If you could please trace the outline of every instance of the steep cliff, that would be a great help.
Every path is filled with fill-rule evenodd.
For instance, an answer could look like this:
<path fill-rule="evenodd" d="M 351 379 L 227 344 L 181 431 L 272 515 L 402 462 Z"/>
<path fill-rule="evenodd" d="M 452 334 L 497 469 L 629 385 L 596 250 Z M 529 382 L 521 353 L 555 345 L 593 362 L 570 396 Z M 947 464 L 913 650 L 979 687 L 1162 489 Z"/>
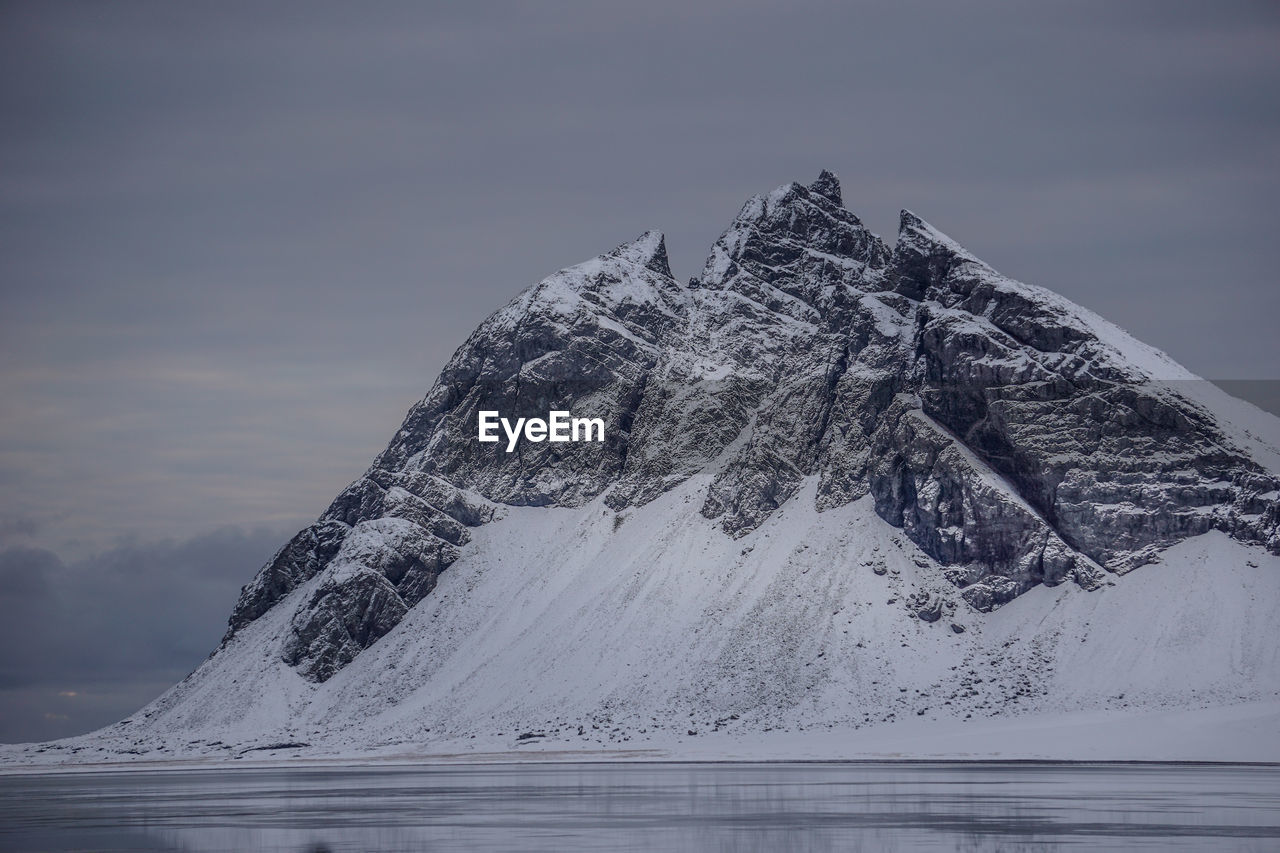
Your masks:
<path fill-rule="evenodd" d="M 1196 377 L 1103 320 L 1048 291 L 1005 278 L 915 215 L 904 211 L 893 250 L 844 208 L 836 176 L 826 171 L 810 186 L 791 184 L 748 201 L 713 247 L 702 272 L 685 286 L 672 277 L 662 236 L 654 232 L 537 283 L 485 321 L 465 342 L 371 468 L 276 556 L 242 592 L 226 640 L 305 585 L 308 593 L 295 601 L 281 658 L 309 680 L 324 681 L 393 629 L 469 546 L 470 529 L 500 517 L 508 506 L 579 507 L 597 499 L 616 514 L 646 503 L 695 476 L 706 477 L 699 511 L 731 538 L 747 534 L 797 496 L 807 478 L 817 479 L 812 502 L 824 512 L 870 495 L 877 515 L 919 547 L 967 606 L 986 612 L 1041 584 L 1075 583 L 1088 589 L 1156 558 L 1162 548 L 1214 529 L 1280 553 L 1280 482 L 1264 448 L 1220 421 L 1201 401 Z M 553 408 L 605 420 L 605 442 L 519 442 L 514 452 L 476 440 L 477 413 L 491 409 L 513 418 L 543 416 Z"/>

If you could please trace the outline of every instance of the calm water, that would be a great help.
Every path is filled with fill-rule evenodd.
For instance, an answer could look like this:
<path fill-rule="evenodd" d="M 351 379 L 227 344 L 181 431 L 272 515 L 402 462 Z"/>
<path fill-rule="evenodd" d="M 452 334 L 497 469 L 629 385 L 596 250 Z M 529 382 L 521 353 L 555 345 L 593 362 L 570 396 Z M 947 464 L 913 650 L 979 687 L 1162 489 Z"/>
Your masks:
<path fill-rule="evenodd" d="M 0 777 L 0 849 L 27 851 L 408 851 L 543 850 L 640 851 L 1145 850 L 1280 851 L 1280 768 L 1236 766 L 885 763 L 881 764 L 653 764 L 507 765 L 413 768 L 158 771 Z"/>

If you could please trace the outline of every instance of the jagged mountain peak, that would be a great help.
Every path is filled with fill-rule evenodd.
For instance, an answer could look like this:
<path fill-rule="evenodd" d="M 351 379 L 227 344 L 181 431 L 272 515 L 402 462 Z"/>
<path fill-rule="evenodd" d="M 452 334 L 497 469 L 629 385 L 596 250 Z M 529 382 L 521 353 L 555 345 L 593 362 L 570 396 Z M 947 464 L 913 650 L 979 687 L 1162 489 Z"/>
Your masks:
<path fill-rule="evenodd" d="M 1004 277 L 908 210 L 892 251 L 841 205 L 838 181 L 827 171 L 812 185 L 788 184 L 749 200 L 713 247 L 701 280 L 687 289 L 671 278 L 663 237 L 656 230 L 539 281 L 489 317 L 465 341 L 371 467 L 244 586 L 223 644 L 193 675 L 95 745 L 131 755 L 147 749 L 258 748 L 299 741 L 354 749 L 557 729 L 625 740 L 677 724 L 676 734 L 733 723 L 742 730 L 860 725 L 927 713 L 969 718 L 1101 701 L 1200 701 L 1206 690 L 1237 696 L 1275 694 L 1274 604 L 1280 593 L 1251 602 L 1199 682 L 1185 684 L 1182 655 L 1203 653 L 1202 630 L 1230 589 L 1238 604 L 1280 556 L 1280 452 L 1256 437 L 1280 432 L 1275 418 L 1239 423 L 1191 395 L 1172 361 L 1057 294 Z M 481 443 L 477 413 L 543 419 L 554 409 L 604 421 L 604 441 Z M 1061 671 L 1104 671 L 1105 691 L 1086 695 Z M 1162 641 L 1168 678 L 1150 679 L 1147 662 Z"/>
<path fill-rule="evenodd" d="M 926 298 L 926 291 L 929 286 L 943 280 L 959 267 L 971 265 L 981 268 L 984 273 L 994 271 L 952 239 L 909 210 L 903 209 L 900 213 L 897 240 L 893 252 L 893 259 L 897 270 L 895 289 L 907 296 L 918 301 Z"/>
<path fill-rule="evenodd" d="M 624 305 L 659 304 L 670 310 L 682 302 L 684 289 L 671 274 L 664 236 L 661 232 L 651 230 L 596 257 L 558 271 L 527 289 L 511 303 L 515 313 L 544 309 L 568 315 L 581 309 L 610 311 Z"/>
<path fill-rule="evenodd" d="M 1028 357 L 1064 370 L 1069 377 L 1086 371 L 1100 378 L 1126 378 L 1143 381 L 1195 381 L 1199 378 L 1163 353 L 1139 341 L 1109 321 L 1050 290 L 1004 276 L 951 237 L 906 208 L 900 214 L 899 236 L 893 254 L 892 286 L 899 294 L 955 312 L 948 318 L 936 312 L 930 316 L 957 327 L 976 323 L 1000 341 L 1011 337 L 1013 345 L 1029 347 Z"/>
<path fill-rule="evenodd" d="M 712 247 L 699 278 L 694 283 L 697 288 L 737 294 L 767 311 L 812 325 L 819 324 L 845 297 L 843 291 L 878 289 L 877 281 L 892 255 L 887 245 L 853 214 L 823 193 L 839 189 L 833 174 L 828 181 L 820 177 L 815 189 L 798 183 L 784 184 L 770 193 L 751 197 Z"/>
<path fill-rule="evenodd" d="M 663 233 L 651 230 L 596 257 L 562 269 L 528 287 L 508 303 L 483 321 L 445 367 L 444 376 L 453 376 L 463 363 L 474 362 L 484 352 L 507 351 L 506 367 L 491 364 L 491 369 L 510 369 L 554 349 L 566 335 L 590 337 L 603 334 L 616 338 L 619 346 L 652 348 L 670 326 L 682 323 L 689 299 L 687 289 L 671 276 Z M 588 373 L 597 366 L 587 363 Z"/>
<path fill-rule="evenodd" d="M 747 202 L 713 247 L 700 280 L 685 289 L 671 276 L 663 234 L 652 230 L 604 254 L 546 277 L 486 320 L 466 341 L 366 475 L 344 492 L 317 523 L 298 535 L 244 591 L 229 637 L 278 606 L 291 608 L 274 653 L 310 681 L 328 680 L 428 600 L 440 575 L 468 552 L 471 529 L 497 522 L 509 507 L 557 507 L 630 517 L 677 488 L 718 537 L 751 538 L 800 501 L 824 515 L 857 504 L 918 549 L 925 568 L 975 612 L 994 609 L 1039 585 L 1098 586 L 1105 571 L 1120 573 L 1154 559 L 1159 549 L 1214 528 L 1280 552 L 1278 477 L 1238 453 L 1213 418 L 1177 393 L 1147 385 L 1153 366 L 1173 362 L 1054 293 L 1005 278 L 937 229 L 905 210 L 893 251 L 840 204 L 839 180 L 825 170 L 813 185 L 787 184 Z M 520 443 L 512 448 L 477 441 L 477 416 L 482 409 L 513 417 L 545 417 L 552 408 L 603 420 L 606 440 L 584 444 Z"/>
<path fill-rule="evenodd" d="M 841 186 L 837 175 L 824 168 L 817 179 L 808 186 L 811 191 L 826 198 L 837 206 L 842 206 Z"/>
<path fill-rule="evenodd" d="M 985 265 L 986 264 L 952 238 L 910 210 L 905 208 L 900 211 L 897 244 L 907 250 L 925 252 L 944 252 L 964 260 Z"/>
<path fill-rule="evenodd" d="M 670 269 L 664 234 L 657 230 L 648 230 L 635 239 L 624 243 L 602 256 L 610 258 L 615 257 L 626 262 L 642 266 L 666 278 L 674 278 Z"/>

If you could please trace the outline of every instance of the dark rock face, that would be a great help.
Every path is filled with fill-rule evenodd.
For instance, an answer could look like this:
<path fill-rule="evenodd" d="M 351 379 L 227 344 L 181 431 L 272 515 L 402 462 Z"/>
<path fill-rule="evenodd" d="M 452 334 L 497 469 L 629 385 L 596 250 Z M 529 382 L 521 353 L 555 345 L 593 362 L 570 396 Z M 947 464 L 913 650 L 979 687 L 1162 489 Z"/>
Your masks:
<path fill-rule="evenodd" d="M 630 446 L 628 435 L 643 394 L 645 380 L 670 338 L 686 325 L 687 292 L 670 276 L 662 235 L 651 232 L 594 260 L 560 272 L 539 283 L 485 321 L 452 358 L 427 398 L 411 410 L 402 429 L 375 463 L 375 469 L 421 471 L 477 492 L 494 501 L 516 505 L 577 505 L 602 493 L 622 472 Z M 480 443 L 475 436 L 480 410 L 500 411 L 506 418 L 545 417 L 552 409 L 571 410 L 576 417 L 602 417 L 606 423 L 606 443 L 561 444 L 520 442 L 515 452 L 505 452 L 505 439 L 496 445 Z"/>
<path fill-rule="evenodd" d="M 947 578 L 961 587 L 964 598 L 980 610 L 1005 602 L 1038 583 L 1057 584 L 1070 577 L 1085 586 L 1096 585 L 1099 573 L 1067 546 L 1052 528 L 1003 480 L 989 471 L 982 460 L 916 406 L 913 397 L 901 394 L 885 411 L 874 439 L 867 474 L 878 514 L 907 533 L 929 555 L 951 567 Z"/>
<path fill-rule="evenodd" d="M 412 607 L 432 590 L 440 573 L 459 557 L 457 548 L 407 519 L 388 516 L 358 523 L 350 529 L 341 552 L 343 563 L 338 571 L 332 572 L 293 617 L 291 635 L 284 648 L 284 659 L 312 680 L 325 680 L 395 626 Z"/>
<path fill-rule="evenodd" d="M 302 530 L 280 550 L 249 584 L 242 588 L 238 603 L 229 621 L 229 627 L 224 642 L 240 629 L 262 615 L 287 594 L 319 573 L 336 555 L 348 530 L 348 525 L 321 520 Z"/>
<path fill-rule="evenodd" d="M 456 353 L 369 471 L 339 496 L 321 518 L 290 541 L 242 592 L 224 643 L 305 584 L 310 590 L 295 601 L 282 654 L 306 678 L 322 682 L 395 627 L 467 547 L 470 529 L 500 516 L 503 505 L 577 506 L 599 498 L 615 510 L 644 504 L 696 474 L 711 475 L 700 512 L 732 537 L 749 534 L 812 479 L 820 511 L 869 496 L 878 514 L 926 552 L 970 608 L 989 611 L 1037 585 L 1073 581 L 1087 588 L 1151 560 L 1160 548 L 1214 528 L 1280 553 L 1280 479 L 1253 459 L 1183 388 L 1182 369 L 1089 313 L 1047 291 L 1006 279 L 911 213 L 903 211 L 896 248 L 890 249 L 842 205 L 839 180 L 825 171 L 812 186 L 792 184 L 750 200 L 715 244 L 702 272 L 685 287 L 672 278 L 662 237 L 656 231 L 534 285 L 483 323 Z M 476 440 L 477 413 L 494 409 L 507 418 L 544 417 L 554 408 L 605 421 L 606 442 L 519 442 L 514 451 Z M 921 620 L 939 621 L 944 603 L 936 596 L 908 603 Z"/>

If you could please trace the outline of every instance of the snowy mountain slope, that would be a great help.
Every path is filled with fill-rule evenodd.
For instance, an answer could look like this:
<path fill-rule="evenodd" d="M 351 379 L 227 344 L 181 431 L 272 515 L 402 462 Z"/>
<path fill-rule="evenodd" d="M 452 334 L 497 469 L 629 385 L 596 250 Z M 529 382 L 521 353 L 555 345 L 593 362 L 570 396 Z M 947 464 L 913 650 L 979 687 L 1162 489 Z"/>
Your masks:
<path fill-rule="evenodd" d="M 783 754 L 790 737 L 807 732 L 828 758 L 875 750 L 859 733 L 950 731 L 953 751 L 963 752 L 970 725 L 991 741 L 991 725 L 1003 719 L 1016 732 L 1041 715 L 1063 720 L 1073 712 L 1132 714 L 1227 706 L 1269 697 L 1280 710 L 1280 663 L 1272 629 L 1280 617 L 1280 558 L 1214 532 L 1165 550 L 1160 561 L 1091 592 L 1072 585 L 1039 587 L 989 615 L 970 610 L 916 547 L 878 519 L 866 498 L 825 513 L 798 499 L 741 539 L 731 539 L 691 508 L 705 483 L 694 480 L 627 514 L 620 527 L 600 500 L 579 508 L 518 508 L 476 531 L 472 548 L 443 574 L 433 596 L 348 667 L 319 685 L 304 680 L 279 658 L 289 631 L 287 607 L 258 620 L 174 690 L 123 725 L 57 745 L 39 757 L 81 761 L 191 757 L 347 756 L 352 754 L 647 747 L 669 754 Z M 1020 741 L 1022 753 L 1067 757 L 1089 748 L 1088 729 L 1072 741 Z M 941 619 L 930 624 L 916 616 L 921 593 L 941 604 Z M 1263 742 L 1254 757 L 1280 758 Z M 801 496 L 812 497 L 817 483 L 810 478 Z M 281 744 L 307 744 L 283 750 L 256 750 Z"/>
<path fill-rule="evenodd" d="M 961 722 L 1017 713 L 1200 705 L 1274 698 L 1280 681 L 1270 630 L 1276 623 L 1280 512 L 1280 421 L 1223 395 L 1112 325 L 1051 292 L 1007 279 L 908 211 L 892 250 L 842 206 L 839 182 L 825 171 L 812 186 L 792 184 L 749 200 L 713 248 L 699 277 L 681 285 L 671 274 L 662 237 L 656 231 L 534 285 L 484 322 L 459 349 L 372 467 L 245 586 L 222 645 L 197 672 L 126 723 L 43 755 L 221 754 L 274 743 L 303 742 L 319 754 L 512 736 L 549 729 L 584 745 L 688 738 L 687 731 L 851 730 L 924 716 Z M 606 421 L 604 443 L 520 443 L 514 453 L 475 438 L 479 411 L 543 418 L 553 408 Z"/>

